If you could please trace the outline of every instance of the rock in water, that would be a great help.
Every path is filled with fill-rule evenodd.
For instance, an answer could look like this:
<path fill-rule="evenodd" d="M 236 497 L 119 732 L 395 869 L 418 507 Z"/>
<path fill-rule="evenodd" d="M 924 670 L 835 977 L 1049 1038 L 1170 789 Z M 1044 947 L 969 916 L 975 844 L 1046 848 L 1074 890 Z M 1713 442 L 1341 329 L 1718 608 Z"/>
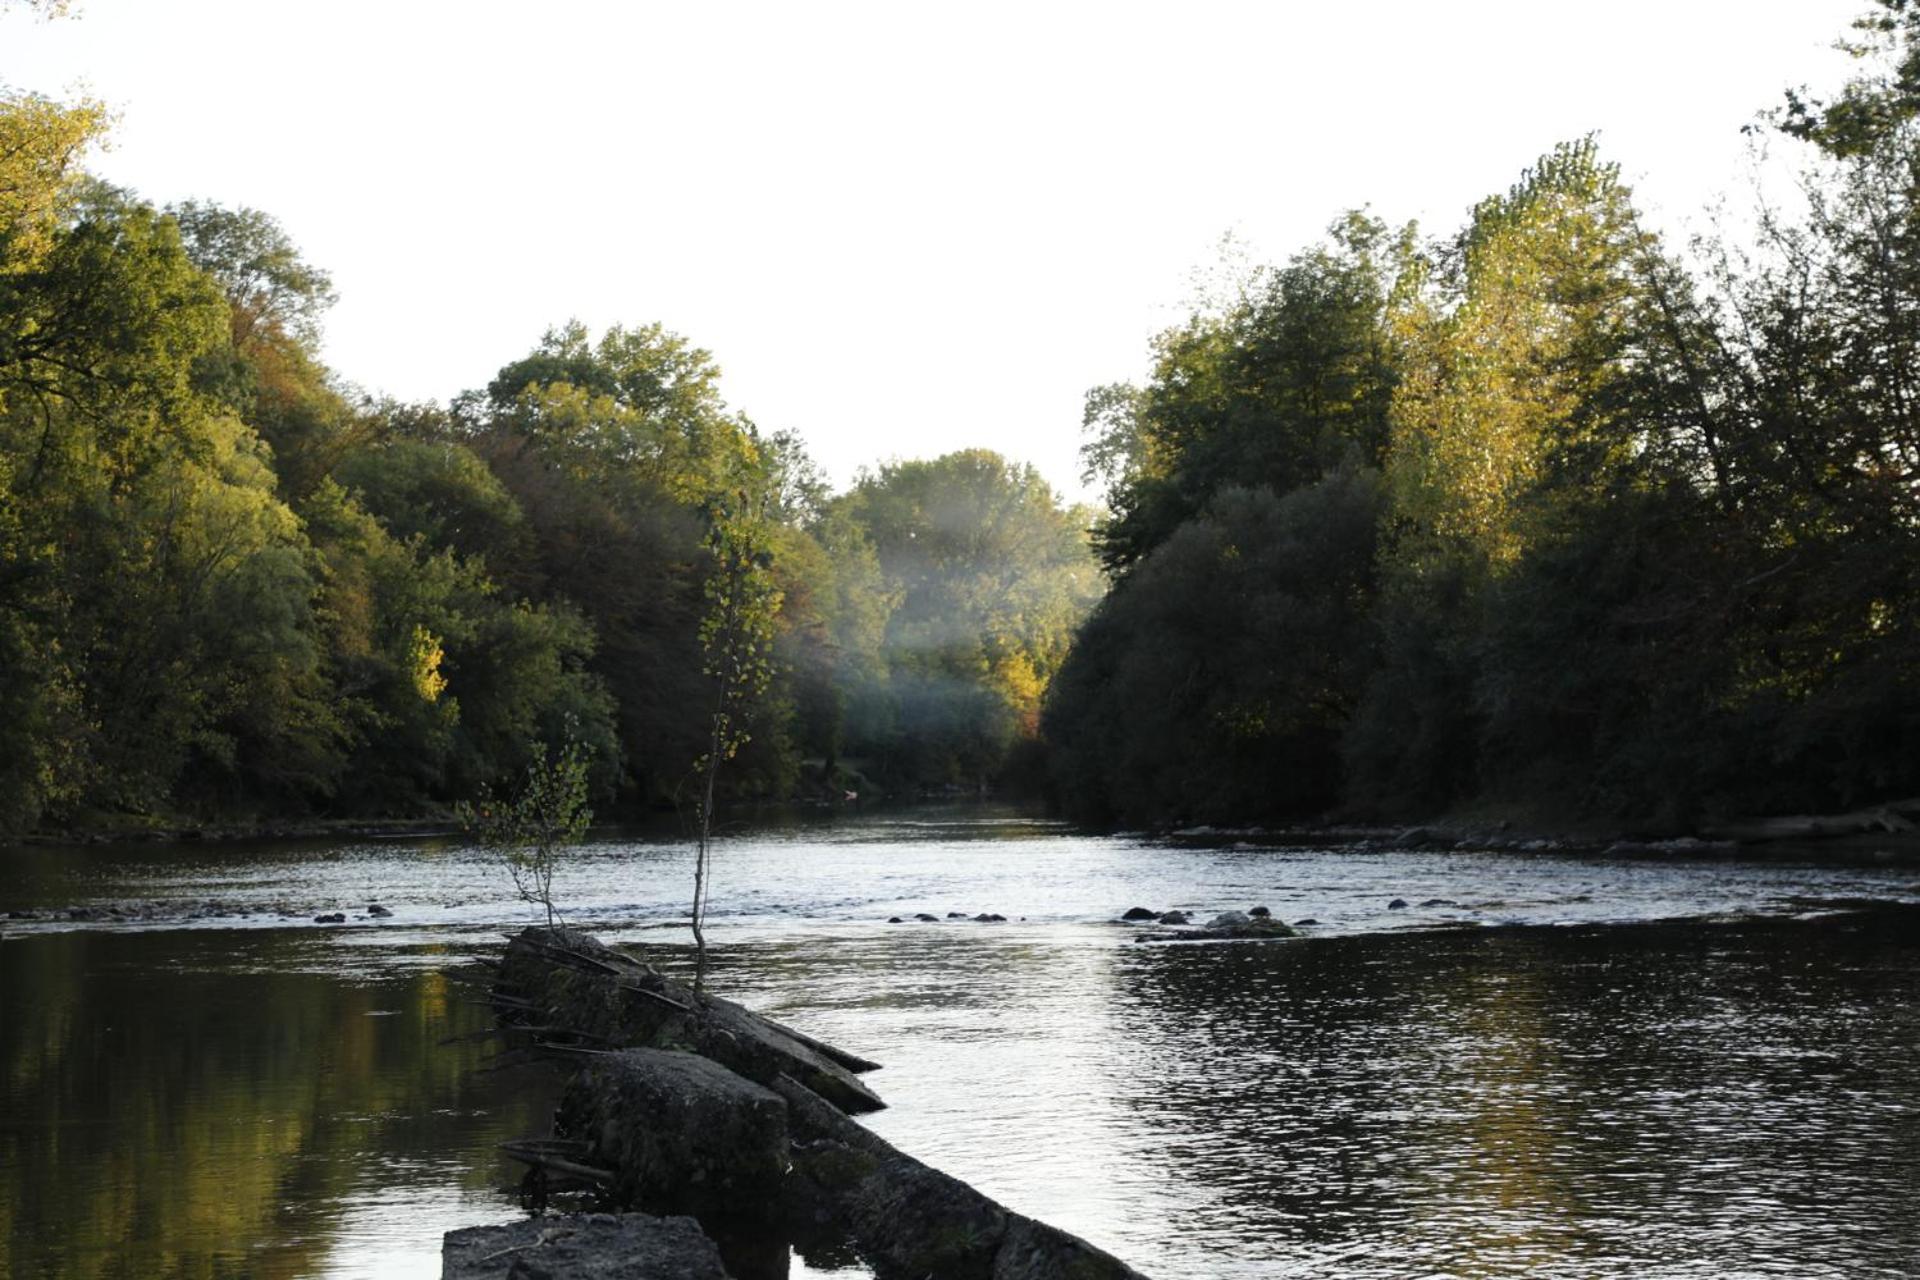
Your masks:
<path fill-rule="evenodd" d="M 1123 913 L 1121 919 L 1128 922 L 1156 919 L 1156 913 L 1143 907 L 1133 907 Z"/>
<path fill-rule="evenodd" d="M 635 1049 L 599 1057 L 569 1085 L 556 1117 L 556 1129 L 565 1137 L 589 1144 L 579 1163 L 615 1173 L 609 1192 L 614 1204 L 655 1212 L 690 1213 L 704 1219 L 758 1217 L 779 1197 L 788 1162 L 787 1105 L 780 1096 L 707 1059 L 685 1052 Z"/>
<path fill-rule="evenodd" d="M 789 1074 L 851 1114 L 881 1109 L 885 1104 L 853 1074 L 877 1065 L 801 1036 L 730 1001 L 708 995 L 697 999 L 687 986 L 670 980 L 586 934 L 564 928 L 553 932 L 533 926 L 512 938 L 499 971 L 498 988 L 532 1011 L 526 1021 L 562 1026 L 608 1044 L 662 1049 L 680 1047 L 711 1058 L 748 1079 L 767 1085 L 780 1074 Z"/>
<path fill-rule="evenodd" d="M 789 1104 L 789 1121 L 796 1136 L 809 1140 L 794 1147 L 795 1175 L 813 1183 L 850 1229 L 863 1255 L 881 1280 L 917 1280 L 928 1275 L 946 1280 L 1145 1280 L 1140 1274 L 1117 1259 L 1071 1234 L 1015 1213 L 966 1184 L 905 1155 L 788 1078 L 773 1087 Z"/>
<path fill-rule="evenodd" d="M 1250 917 L 1245 913 L 1237 911 L 1230 911 L 1221 913 L 1212 919 L 1206 927 L 1210 929 L 1220 929 L 1244 926 L 1250 924 Z"/>
<path fill-rule="evenodd" d="M 717 1248 L 691 1217 L 660 1218 L 636 1213 L 534 1218 L 495 1226 L 482 1226 L 447 1232 L 443 1239 L 441 1280 L 562 1280 L 624 1280 L 640 1276 L 652 1280 L 729 1280 Z"/>

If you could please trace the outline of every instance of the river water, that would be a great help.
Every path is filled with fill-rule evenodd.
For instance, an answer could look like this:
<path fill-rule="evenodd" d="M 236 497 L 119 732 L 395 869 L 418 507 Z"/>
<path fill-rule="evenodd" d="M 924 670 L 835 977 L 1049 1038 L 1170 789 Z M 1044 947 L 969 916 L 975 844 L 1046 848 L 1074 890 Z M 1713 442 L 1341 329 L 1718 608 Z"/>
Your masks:
<path fill-rule="evenodd" d="M 1894 1277 L 1920 1272 L 1920 910 L 1839 913 L 1859 900 L 1920 904 L 1912 868 L 1475 853 L 1385 853 L 1078 836 L 1016 815 L 964 809 L 886 814 L 744 832 L 720 845 L 714 903 L 717 989 L 887 1066 L 867 1079 L 891 1105 L 866 1121 L 897 1145 L 1022 1211 L 1084 1236 L 1161 1280 L 1177 1277 Z M 542 1132 L 552 1087 L 544 1076 L 486 1069 L 488 1024 L 467 957 L 533 917 L 495 862 L 454 842 L 1 850 L 0 920 L 0 1277 L 433 1276 L 443 1230 L 515 1216 L 498 1140 Z M 677 841 L 607 836 L 572 853 L 555 889 L 571 920 L 681 967 L 691 852 Z M 1298 942 L 1146 944 L 1113 919 L 1129 905 L 1207 912 L 1258 905 L 1311 924 Z M 139 920 L 65 919 L 65 909 L 117 907 Z M 831 1259 L 794 1260 L 793 1276 L 827 1273 Z M 321 910 L 348 912 L 347 926 L 311 924 Z M 1003 913 L 999 925 L 946 916 Z"/>

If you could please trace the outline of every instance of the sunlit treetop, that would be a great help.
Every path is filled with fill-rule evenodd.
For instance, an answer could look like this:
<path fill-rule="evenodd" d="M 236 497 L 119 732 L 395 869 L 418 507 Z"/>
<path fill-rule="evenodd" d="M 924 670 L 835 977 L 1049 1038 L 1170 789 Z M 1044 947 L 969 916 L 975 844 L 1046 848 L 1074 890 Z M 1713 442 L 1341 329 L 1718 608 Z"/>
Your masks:
<path fill-rule="evenodd" d="M 0 86 L 0 274 L 31 269 L 48 251 L 56 225 L 77 191 L 82 176 L 77 162 L 88 146 L 102 138 L 110 119 L 101 104 L 86 100 L 66 105 L 36 94 L 7 92 Z"/>

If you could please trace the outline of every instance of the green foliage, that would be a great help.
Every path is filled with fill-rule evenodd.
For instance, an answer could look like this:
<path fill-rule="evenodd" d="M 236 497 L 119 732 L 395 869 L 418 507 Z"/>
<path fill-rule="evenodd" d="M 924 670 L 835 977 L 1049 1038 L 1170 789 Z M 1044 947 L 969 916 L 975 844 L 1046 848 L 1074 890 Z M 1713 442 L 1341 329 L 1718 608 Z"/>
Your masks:
<path fill-rule="evenodd" d="M 872 547 L 885 596 L 893 603 L 882 630 L 886 685 L 853 695 L 879 703 L 848 747 L 893 779 L 918 786 L 985 786 L 999 771 L 1015 743 L 1035 737 L 1041 697 L 1102 585 L 1085 533 L 1091 513 L 1062 506 L 1036 471 L 976 449 L 926 461 L 892 463 L 862 477 L 833 507 Z"/>
<path fill-rule="evenodd" d="M 1421 249 L 1403 244 L 1375 290 L 1340 293 L 1379 338 L 1332 348 L 1379 353 L 1371 394 L 1332 436 L 1381 462 L 1387 485 L 1367 576 L 1353 575 L 1354 556 L 1302 545 L 1279 521 L 1227 539 L 1221 475 L 1268 483 L 1260 502 L 1288 504 L 1312 491 L 1328 420 L 1301 408 L 1298 378 L 1266 381 L 1243 371 L 1335 368 L 1324 346 L 1276 321 L 1301 303 L 1261 288 L 1161 339 L 1154 381 L 1144 389 L 1102 388 L 1089 397 L 1089 471 L 1108 479 L 1115 512 L 1102 548 L 1122 576 L 1057 681 L 1048 716 L 1062 801 L 1089 820 L 1143 823 L 1333 810 L 1414 816 L 1484 799 L 1683 829 L 1715 815 L 1848 806 L 1920 787 L 1920 544 L 1920 441 L 1911 407 L 1920 401 L 1920 95 L 1914 94 L 1915 9 L 1886 0 L 1861 25 L 1864 74 L 1830 104 L 1795 97 L 1773 123 L 1813 144 L 1803 218 L 1764 212 L 1755 245 L 1704 244 L 1704 271 L 1688 271 L 1643 229 L 1617 173 L 1587 141 L 1556 148 L 1507 192 L 1481 203 L 1460 235 Z M 1336 651 L 1350 660 L 1310 758 L 1339 763 L 1306 789 L 1298 762 L 1243 755 L 1247 728 L 1299 699 L 1277 698 L 1248 644 L 1262 634 L 1306 672 Z M 1322 610 L 1294 632 L 1248 611 L 1276 592 Z M 1339 253 L 1294 260 L 1325 277 Z M 1240 580 L 1223 544 L 1260 568 Z"/>
<path fill-rule="evenodd" d="M 1075 814 L 1104 824 L 1265 818 L 1325 810 L 1340 797 L 1339 738 L 1373 665 L 1369 615 L 1377 529 L 1385 506 L 1382 479 L 1372 468 L 1350 468 L 1281 497 L 1266 489 L 1223 489 L 1205 511 L 1142 560 L 1095 612 L 1049 696 L 1045 724 L 1061 801 Z"/>
<path fill-rule="evenodd" d="M 589 787 L 589 755 L 583 744 L 569 739 L 557 753 L 544 744 L 537 745 L 516 792 L 505 797 L 484 789 L 480 801 L 457 806 L 458 817 L 472 838 L 500 855 L 522 900 L 545 909 L 549 931 L 556 927 L 552 878 L 565 848 L 578 842 L 587 830 L 593 813 L 587 803 Z"/>
<path fill-rule="evenodd" d="M 280 224 L 268 214 L 249 208 L 228 209 L 207 202 L 187 201 L 168 210 L 179 227 L 189 258 L 219 284 L 229 301 L 234 344 L 242 349 L 280 334 L 307 341 L 317 338 L 320 316 L 336 299 L 328 275 L 306 262 Z"/>
<path fill-rule="evenodd" d="M 525 515 L 502 481 L 470 446 L 454 441 L 401 437 L 350 452 L 333 471 L 333 477 L 397 539 L 404 542 L 419 538 L 433 551 L 450 550 L 466 561 L 483 565 L 496 577 L 524 575 L 532 554 Z"/>
<path fill-rule="evenodd" d="M 718 495 L 709 502 L 707 548 L 715 563 L 705 585 L 706 609 L 699 628 L 704 674 L 712 685 L 706 752 L 695 762 L 701 789 L 695 889 L 691 917 L 697 952 L 695 991 L 703 989 L 707 958 L 704 931 L 716 788 L 721 769 L 748 741 L 751 722 L 772 681 L 775 624 L 782 597 L 773 574 L 768 498 L 745 487 Z"/>
<path fill-rule="evenodd" d="M 1350 464 L 1379 465 L 1386 451 L 1389 406 L 1398 377 L 1392 319 L 1421 272 L 1411 226 L 1399 230 L 1356 212 L 1333 225 L 1328 243 L 1296 256 L 1286 267 L 1263 277 L 1218 313 L 1203 313 L 1156 340 L 1153 378 L 1146 388 L 1104 387 L 1089 393 L 1085 423 L 1092 438 L 1083 451 L 1089 476 L 1107 479 L 1110 516 L 1099 528 L 1098 545 L 1109 570 L 1124 571 L 1161 543 L 1226 487 L 1259 486 L 1281 493 L 1309 485 L 1334 468 Z"/>
<path fill-rule="evenodd" d="M 1707 241 L 1684 263 L 1644 229 L 1617 172 L 1587 139 L 1556 148 L 1437 241 L 1356 212 L 1280 268 L 1252 274 L 1154 342 L 1152 376 L 1088 393 L 1086 469 L 1107 485 L 1108 513 L 1065 507 L 1032 470 L 980 450 L 883 465 L 834 497 L 793 436 L 765 436 L 723 401 L 712 356 L 659 326 L 554 329 L 486 386 L 445 406 L 371 403 L 339 381 L 317 351 L 331 285 L 268 214 L 190 201 L 165 214 L 84 175 L 77 160 L 105 125 L 99 106 L 0 92 L 0 830 L 197 815 L 426 813 L 554 761 L 536 742 L 575 742 L 567 787 L 632 808 L 671 802 L 700 762 L 703 858 L 717 803 L 846 786 L 973 789 L 1049 773 L 1070 812 L 1105 822 L 1224 820 L 1334 811 L 1415 814 L 1495 798 L 1683 827 L 1715 813 L 1852 804 L 1920 786 L 1920 9 L 1879 0 L 1855 32 L 1860 75 L 1829 101 L 1794 94 L 1770 123 L 1807 145 L 1802 212 L 1763 211 L 1752 245 Z"/>

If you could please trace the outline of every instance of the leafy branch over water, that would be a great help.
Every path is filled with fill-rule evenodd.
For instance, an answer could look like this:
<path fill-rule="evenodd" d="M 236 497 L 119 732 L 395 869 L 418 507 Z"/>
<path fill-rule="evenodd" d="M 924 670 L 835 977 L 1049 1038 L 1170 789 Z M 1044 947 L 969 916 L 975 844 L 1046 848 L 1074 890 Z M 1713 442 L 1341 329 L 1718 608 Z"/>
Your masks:
<path fill-rule="evenodd" d="M 508 799 L 486 790 L 478 804 L 463 802 L 455 809 L 463 826 L 483 846 L 499 854 L 507 867 L 520 898 L 545 909 L 549 931 L 556 928 L 552 878 L 564 848 L 580 841 L 591 820 L 592 812 L 587 803 L 590 753 L 577 741 L 569 740 L 556 752 L 542 744 L 525 771 L 519 790 Z"/>

